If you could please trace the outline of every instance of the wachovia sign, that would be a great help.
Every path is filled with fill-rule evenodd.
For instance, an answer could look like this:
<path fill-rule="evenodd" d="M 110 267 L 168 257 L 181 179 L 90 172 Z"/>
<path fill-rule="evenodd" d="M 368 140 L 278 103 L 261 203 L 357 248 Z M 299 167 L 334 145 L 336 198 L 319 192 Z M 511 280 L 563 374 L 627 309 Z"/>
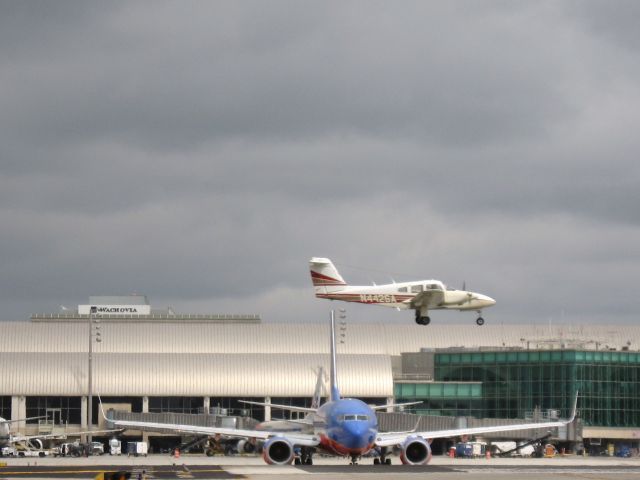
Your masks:
<path fill-rule="evenodd" d="M 78 313 L 81 314 L 87 315 L 91 313 L 98 314 L 121 315 L 149 315 L 151 312 L 151 305 L 78 305 Z"/>

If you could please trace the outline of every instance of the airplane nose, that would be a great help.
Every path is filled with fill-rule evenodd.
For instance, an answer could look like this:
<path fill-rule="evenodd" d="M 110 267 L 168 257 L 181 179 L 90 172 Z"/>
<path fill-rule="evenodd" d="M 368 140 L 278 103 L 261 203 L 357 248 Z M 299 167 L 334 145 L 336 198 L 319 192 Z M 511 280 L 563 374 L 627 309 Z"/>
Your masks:
<path fill-rule="evenodd" d="M 492 298 L 488 296 L 484 295 L 481 295 L 480 299 L 483 305 L 483 307 L 488 307 L 492 306 L 496 304 L 496 301 Z"/>
<path fill-rule="evenodd" d="M 368 425 L 364 422 L 348 422 L 350 423 L 345 425 L 345 432 L 348 438 L 346 444 L 347 442 L 349 448 L 362 448 L 372 443 L 375 434 L 371 432 Z"/>

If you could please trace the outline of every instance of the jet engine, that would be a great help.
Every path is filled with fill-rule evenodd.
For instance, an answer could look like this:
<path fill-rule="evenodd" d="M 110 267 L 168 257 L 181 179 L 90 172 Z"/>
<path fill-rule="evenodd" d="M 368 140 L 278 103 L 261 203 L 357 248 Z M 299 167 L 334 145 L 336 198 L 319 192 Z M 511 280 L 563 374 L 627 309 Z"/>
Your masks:
<path fill-rule="evenodd" d="M 401 448 L 401 453 L 400 458 L 403 464 L 416 465 L 420 465 L 427 464 L 431 458 L 431 449 L 427 441 L 421 437 L 413 436 L 406 439 Z"/>
<path fill-rule="evenodd" d="M 294 450 L 293 446 L 289 440 L 283 437 L 272 437 L 263 445 L 263 458 L 265 462 L 269 464 L 284 465 L 289 464 L 293 461 L 294 455 Z"/>
<path fill-rule="evenodd" d="M 37 449 L 37 450 L 41 450 L 44 448 L 42 440 L 37 438 L 36 438 L 28 440 L 31 447 Z"/>
<path fill-rule="evenodd" d="M 246 453 L 250 454 L 255 452 L 256 448 L 256 445 L 248 440 L 244 439 L 240 439 L 237 444 L 237 449 L 238 453 Z"/>

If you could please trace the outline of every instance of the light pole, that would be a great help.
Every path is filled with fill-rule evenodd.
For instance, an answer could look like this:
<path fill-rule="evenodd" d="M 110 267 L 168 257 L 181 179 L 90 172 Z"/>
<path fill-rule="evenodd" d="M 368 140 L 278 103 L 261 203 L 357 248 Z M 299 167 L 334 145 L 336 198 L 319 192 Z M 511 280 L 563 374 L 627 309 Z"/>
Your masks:
<path fill-rule="evenodd" d="M 92 435 L 91 433 L 93 425 L 93 402 L 92 393 L 93 387 L 92 382 L 93 370 L 92 372 L 93 354 L 93 344 L 94 336 L 97 343 L 101 343 L 101 335 L 100 331 L 99 318 L 96 318 L 97 310 L 96 306 L 90 306 L 89 323 L 89 337 L 88 360 L 88 412 L 87 425 L 89 433 L 87 437 L 88 443 L 92 443 Z M 94 322 L 96 332 L 94 333 Z"/>

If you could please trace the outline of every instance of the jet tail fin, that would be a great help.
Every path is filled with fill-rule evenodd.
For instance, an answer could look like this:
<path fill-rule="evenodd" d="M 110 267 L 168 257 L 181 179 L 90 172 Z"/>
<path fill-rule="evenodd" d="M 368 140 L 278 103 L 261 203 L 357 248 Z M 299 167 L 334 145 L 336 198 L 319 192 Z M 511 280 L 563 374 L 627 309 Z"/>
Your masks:
<path fill-rule="evenodd" d="M 311 278 L 315 291 L 316 295 L 331 293 L 343 289 L 347 284 L 329 258 L 324 258 L 312 257 L 309 262 Z"/>

